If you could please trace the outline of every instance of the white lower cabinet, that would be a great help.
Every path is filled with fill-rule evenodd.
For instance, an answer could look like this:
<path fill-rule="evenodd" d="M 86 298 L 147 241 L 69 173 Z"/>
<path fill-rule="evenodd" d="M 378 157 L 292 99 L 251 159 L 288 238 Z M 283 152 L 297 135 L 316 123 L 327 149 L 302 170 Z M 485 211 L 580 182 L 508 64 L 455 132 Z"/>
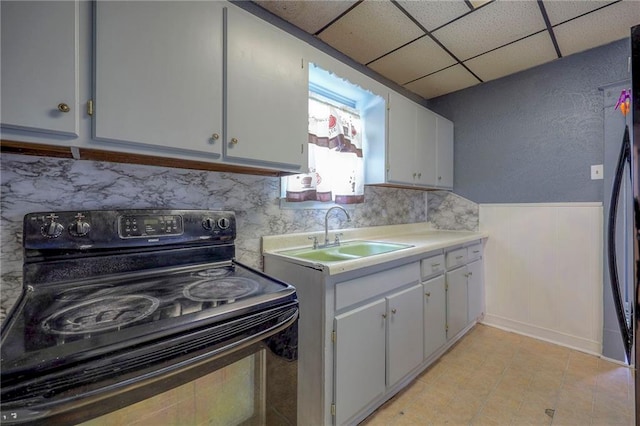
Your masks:
<path fill-rule="evenodd" d="M 424 295 L 424 358 L 425 360 L 446 343 L 446 302 L 445 279 L 445 275 L 440 275 L 423 283 L 422 288 Z"/>
<path fill-rule="evenodd" d="M 282 256 L 268 255 L 264 257 L 265 273 L 295 285 L 300 305 L 298 368 L 298 425 L 352 425 L 361 421 L 415 378 L 456 342 L 482 312 L 482 244 L 476 243 L 437 250 L 418 256 L 336 274 L 293 262 Z"/>
<path fill-rule="evenodd" d="M 343 425 L 354 415 L 407 375 L 423 361 L 423 331 L 422 324 L 419 320 L 422 316 L 422 285 L 418 284 L 398 292 L 335 317 L 335 412 L 336 424 Z"/>
<path fill-rule="evenodd" d="M 446 272 L 447 326 L 447 339 L 450 339 L 457 335 L 468 323 L 467 270 L 465 266 Z"/>
<path fill-rule="evenodd" d="M 422 300 L 422 285 L 418 284 L 408 289 L 394 294 L 386 298 L 387 304 L 388 339 L 387 350 L 387 385 L 392 386 L 405 376 L 423 361 L 423 329 L 421 321 L 423 307 Z"/>
<path fill-rule="evenodd" d="M 338 425 L 344 424 L 347 420 L 385 391 L 385 357 L 386 303 L 385 299 L 380 299 L 374 302 L 335 317 L 335 325 L 336 340 L 335 349 L 335 418 Z"/>
<path fill-rule="evenodd" d="M 479 259 L 471 262 L 467 265 L 468 277 L 467 285 L 468 289 L 467 293 L 468 297 L 468 322 L 470 323 L 477 320 L 484 312 L 483 271 L 483 267 L 482 260 Z"/>

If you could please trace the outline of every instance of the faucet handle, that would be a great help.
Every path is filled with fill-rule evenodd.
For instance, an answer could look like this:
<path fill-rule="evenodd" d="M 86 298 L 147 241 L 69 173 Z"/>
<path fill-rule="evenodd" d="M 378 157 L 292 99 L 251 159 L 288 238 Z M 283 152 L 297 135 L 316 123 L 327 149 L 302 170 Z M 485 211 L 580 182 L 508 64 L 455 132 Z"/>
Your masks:
<path fill-rule="evenodd" d="M 336 233 L 335 235 L 334 244 L 338 245 L 340 244 L 340 240 L 339 237 L 344 235 L 342 234 L 344 233 Z"/>
<path fill-rule="evenodd" d="M 308 238 L 309 240 L 313 240 L 313 249 L 316 249 L 318 247 L 318 243 L 317 238 L 316 236 L 309 236 Z"/>

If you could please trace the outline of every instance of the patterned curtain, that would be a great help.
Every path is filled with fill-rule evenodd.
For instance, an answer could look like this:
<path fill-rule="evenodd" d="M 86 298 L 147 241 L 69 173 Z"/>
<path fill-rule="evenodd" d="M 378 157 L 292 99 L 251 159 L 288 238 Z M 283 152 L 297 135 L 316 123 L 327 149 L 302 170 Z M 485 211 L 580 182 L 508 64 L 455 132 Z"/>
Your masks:
<path fill-rule="evenodd" d="M 364 203 L 364 161 L 362 149 L 362 122 L 357 112 L 346 108 L 339 108 L 322 100 L 315 93 L 309 100 L 309 129 L 308 140 L 310 173 L 287 176 L 286 181 L 286 201 L 291 202 L 314 201 L 343 204 Z"/>

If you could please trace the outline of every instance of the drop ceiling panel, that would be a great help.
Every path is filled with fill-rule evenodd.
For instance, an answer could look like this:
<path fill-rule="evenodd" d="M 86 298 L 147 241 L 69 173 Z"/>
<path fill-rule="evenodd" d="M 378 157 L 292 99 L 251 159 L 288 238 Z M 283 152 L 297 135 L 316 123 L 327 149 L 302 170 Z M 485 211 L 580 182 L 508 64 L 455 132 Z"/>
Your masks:
<path fill-rule="evenodd" d="M 427 99 L 466 88 L 479 83 L 480 82 L 461 65 L 456 65 L 405 85 L 404 87 L 413 92 Z"/>
<path fill-rule="evenodd" d="M 548 15 L 551 24 L 556 25 L 599 8 L 608 4 L 612 3 L 612 1 L 604 1 L 592 0 L 588 1 L 582 0 L 570 0 L 566 1 L 548 0 L 544 0 L 544 5 Z"/>
<path fill-rule="evenodd" d="M 466 13 L 470 12 L 470 8 L 462 1 L 412 1 L 402 0 L 397 3 L 408 12 L 430 32 L 441 26 L 450 22 Z"/>
<path fill-rule="evenodd" d="M 304 30 L 309 33 L 314 34 L 344 12 L 356 2 L 355 0 L 347 1 L 338 0 L 328 1 L 289 1 L 257 0 L 256 3 L 265 9 Z"/>
<path fill-rule="evenodd" d="M 445 68 L 456 63 L 454 59 L 429 37 L 426 36 L 368 65 L 375 71 L 393 81 L 401 85 L 418 78 Z"/>
<path fill-rule="evenodd" d="M 434 32 L 433 35 L 441 41 L 445 47 L 451 51 L 461 60 L 465 60 L 523 37 L 533 34 L 546 28 L 542 14 L 536 2 L 526 1 L 495 1 Z"/>
<path fill-rule="evenodd" d="M 546 31 L 538 34 L 508 45 L 467 61 L 465 63 L 474 73 L 484 81 L 489 81 L 495 79 L 533 67 L 553 60 L 557 58 L 556 52 L 549 34 Z"/>
<path fill-rule="evenodd" d="M 320 39 L 350 57 L 361 63 L 367 63 L 411 41 L 424 34 L 406 15 L 390 2 L 374 1 L 363 1 L 319 35 Z"/>
<path fill-rule="evenodd" d="M 630 27 L 640 23 L 640 3 L 636 1 L 623 1 L 606 7 L 598 11 L 554 27 L 553 30 L 559 45 L 562 55 L 565 56 L 621 39 L 630 37 Z"/>

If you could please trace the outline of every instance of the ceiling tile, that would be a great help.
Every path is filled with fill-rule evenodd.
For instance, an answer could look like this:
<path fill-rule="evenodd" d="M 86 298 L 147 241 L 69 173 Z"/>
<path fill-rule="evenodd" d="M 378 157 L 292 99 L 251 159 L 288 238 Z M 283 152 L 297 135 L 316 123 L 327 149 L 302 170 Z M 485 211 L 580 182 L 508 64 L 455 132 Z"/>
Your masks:
<path fill-rule="evenodd" d="M 461 60 L 465 60 L 523 37 L 530 35 L 546 28 L 545 22 L 536 1 L 495 1 L 434 32 L 433 35 L 442 42 L 444 46 L 455 54 Z"/>
<path fill-rule="evenodd" d="M 490 52 L 465 62 L 468 67 L 484 81 L 489 81 L 495 79 L 530 68 L 557 59 L 557 55 L 549 33 L 545 31 L 536 35 L 527 38 Z"/>
<path fill-rule="evenodd" d="M 559 45 L 561 53 L 565 56 L 625 38 L 630 37 L 630 27 L 640 23 L 640 5 L 637 0 L 628 0 L 613 4 L 597 11 L 576 19 L 554 27 L 553 30 Z"/>
<path fill-rule="evenodd" d="M 608 4 L 612 3 L 612 1 L 605 1 L 589 0 L 591 1 L 579 0 L 575 1 L 571 0 L 560 1 L 556 0 L 544 0 L 543 3 L 551 24 L 556 25 L 560 23 L 592 11 Z"/>
<path fill-rule="evenodd" d="M 456 63 L 454 59 L 430 38 L 426 36 L 370 64 L 369 67 L 380 74 L 401 85 L 418 78 L 442 69 Z"/>
<path fill-rule="evenodd" d="M 452 21 L 470 11 L 470 8 L 462 1 L 427 1 L 401 0 L 397 2 L 430 32 L 437 28 Z"/>
<path fill-rule="evenodd" d="M 357 61 L 365 64 L 402 45 L 424 34 L 407 16 L 390 2 L 384 1 L 369 0 L 361 3 L 325 30 L 319 36 L 323 41 Z"/>
<path fill-rule="evenodd" d="M 435 97 L 469 87 L 477 84 L 480 82 L 461 65 L 456 65 L 428 76 L 406 85 L 404 87 L 413 92 L 427 99 Z"/>
<path fill-rule="evenodd" d="M 491 1 L 492 0 L 470 0 L 470 2 L 473 6 L 474 8 L 478 8 L 483 5 Z"/>
<path fill-rule="evenodd" d="M 257 0 L 254 2 L 265 9 L 291 23 L 309 33 L 314 34 L 344 12 L 356 2 L 356 0 L 342 1 L 343 0 L 323 1 L 301 1 L 297 0 L 287 1 L 263 0 Z"/>

